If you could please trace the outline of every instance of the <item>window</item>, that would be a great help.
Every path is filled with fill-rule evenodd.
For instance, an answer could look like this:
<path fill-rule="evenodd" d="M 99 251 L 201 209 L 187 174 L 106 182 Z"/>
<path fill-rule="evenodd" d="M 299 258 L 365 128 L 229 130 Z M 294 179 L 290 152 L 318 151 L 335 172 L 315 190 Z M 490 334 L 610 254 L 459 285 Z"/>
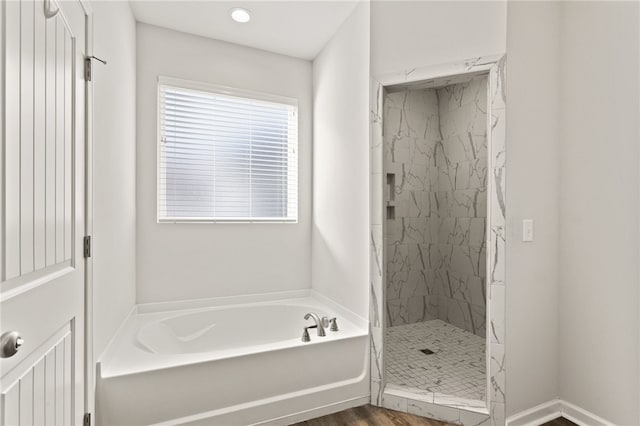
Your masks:
<path fill-rule="evenodd" d="M 158 222 L 200 221 L 205 222 L 297 222 L 297 100 L 165 78 L 159 78 L 158 202 Z"/>

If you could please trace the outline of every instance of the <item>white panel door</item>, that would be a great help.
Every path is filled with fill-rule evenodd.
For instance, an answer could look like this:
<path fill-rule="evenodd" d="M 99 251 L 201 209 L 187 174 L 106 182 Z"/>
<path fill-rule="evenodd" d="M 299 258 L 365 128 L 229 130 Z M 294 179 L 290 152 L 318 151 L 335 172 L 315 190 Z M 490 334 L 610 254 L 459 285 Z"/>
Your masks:
<path fill-rule="evenodd" d="M 8 0 L 0 3 L 1 64 L 0 73 L 2 102 L 0 108 L 2 143 L 0 167 L 0 334 L 17 331 L 24 343 L 14 355 L 0 357 L 0 425 L 81 425 L 84 411 L 85 293 L 85 260 L 83 256 L 83 242 L 85 223 L 85 102 L 84 62 L 87 15 L 80 1 Z"/>

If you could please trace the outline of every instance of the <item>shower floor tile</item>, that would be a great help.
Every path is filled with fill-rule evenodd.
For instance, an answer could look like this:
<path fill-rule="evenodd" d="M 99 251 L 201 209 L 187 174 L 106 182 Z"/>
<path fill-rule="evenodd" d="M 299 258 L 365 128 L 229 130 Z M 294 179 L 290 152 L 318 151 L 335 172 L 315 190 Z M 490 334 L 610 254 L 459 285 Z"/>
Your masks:
<path fill-rule="evenodd" d="M 387 328 L 385 335 L 385 373 L 387 383 L 437 393 L 473 400 L 486 400 L 486 382 L 485 339 L 440 320 L 432 320 L 423 322 Z M 433 354 L 422 353 L 424 349 Z"/>

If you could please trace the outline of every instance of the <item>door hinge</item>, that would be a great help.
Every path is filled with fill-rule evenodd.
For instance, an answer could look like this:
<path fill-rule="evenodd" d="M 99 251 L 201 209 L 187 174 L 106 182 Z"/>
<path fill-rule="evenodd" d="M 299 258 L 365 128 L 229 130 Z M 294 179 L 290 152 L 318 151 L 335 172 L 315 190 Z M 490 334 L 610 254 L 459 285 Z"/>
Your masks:
<path fill-rule="evenodd" d="M 91 426 L 91 413 L 85 413 L 83 419 L 83 426 Z"/>
<path fill-rule="evenodd" d="M 88 258 L 91 257 L 91 236 L 85 236 L 83 240 L 83 248 L 84 258 Z"/>
<path fill-rule="evenodd" d="M 106 61 L 95 56 L 88 56 L 90 57 L 85 57 L 84 62 L 84 67 L 85 81 L 89 82 L 92 81 L 92 60 L 94 59 L 100 62 L 105 65 L 108 63 Z"/>
<path fill-rule="evenodd" d="M 83 60 L 85 61 L 84 65 L 84 69 L 85 81 L 90 82 L 88 81 L 92 81 L 92 64 L 91 57 L 87 57 Z"/>

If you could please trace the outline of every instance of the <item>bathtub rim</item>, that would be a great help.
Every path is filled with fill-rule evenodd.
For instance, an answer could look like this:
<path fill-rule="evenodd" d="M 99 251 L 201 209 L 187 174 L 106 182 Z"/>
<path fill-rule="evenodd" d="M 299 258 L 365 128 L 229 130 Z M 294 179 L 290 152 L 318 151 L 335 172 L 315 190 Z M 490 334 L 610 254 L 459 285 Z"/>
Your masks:
<path fill-rule="evenodd" d="M 309 297 L 316 299 L 326 304 L 346 319 L 360 328 L 368 328 L 369 320 L 357 314 L 317 291 L 313 289 L 305 289 L 301 290 L 295 290 L 254 294 L 226 296 L 198 299 L 188 299 L 176 301 L 148 302 L 135 305 L 136 314 L 141 314 L 174 311 L 180 311 L 193 309 L 243 305 L 264 302 L 268 302 L 283 301 L 291 299 L 299 299 Z"/>

